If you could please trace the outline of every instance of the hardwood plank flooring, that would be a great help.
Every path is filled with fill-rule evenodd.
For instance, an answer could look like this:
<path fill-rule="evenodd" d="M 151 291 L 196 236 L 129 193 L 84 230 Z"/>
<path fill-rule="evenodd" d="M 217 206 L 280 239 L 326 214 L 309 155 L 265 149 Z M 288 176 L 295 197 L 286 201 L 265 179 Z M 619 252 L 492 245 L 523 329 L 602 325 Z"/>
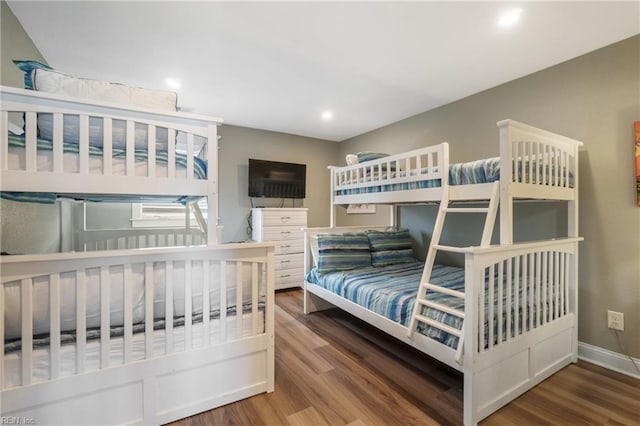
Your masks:
<path fill-rule="evenodd" d="M 259 395 L 175 422 L 175 426 L 216 425 L 416 425 L 462 425 L 462 374 L 389 337 L 350 315 L 335 309 L 304 316 L 302 312 L 302 290 L 290 290 L 276 293 L 276 376 L 275 393 Z M 567 367 L 484 420 L 481 425 L 563 424 L 580 425 L 640 425 L 640 381 L 581 361 Z"/>

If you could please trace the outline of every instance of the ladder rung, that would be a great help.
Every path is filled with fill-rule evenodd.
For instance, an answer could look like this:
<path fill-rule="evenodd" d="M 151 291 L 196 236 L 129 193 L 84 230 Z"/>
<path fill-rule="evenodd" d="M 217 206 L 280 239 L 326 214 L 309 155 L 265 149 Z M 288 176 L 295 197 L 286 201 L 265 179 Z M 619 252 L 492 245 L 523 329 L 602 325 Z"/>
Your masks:
<path fill-rule="evenodd" d="M 432 246 L 433 249 L 444 251 L 453 252 L 464 253 L 470 250 L 469 249 L 468 247 L 462 247 L 450 246 L 437 244 Z"/>
<path fill-rule="evenodd" d="M 444 210 L 449 213 L 487 213 L 489 212 L 489 208 L 485 207 L 477 208 L 452 208 L 448 207 L 444 209 Z"/>
<path fill-rule="evenodd" d="M 459 310 L 430 300 L 424 299 L 420 299 L 419 301 L 422 305 L 430 307 L 440 311 L 442 311 L 458 317 L 464 319 L 464 311 Z"/>
<path fill-rule="evenodd" d="M 444 287 L 428 283 L 426 283 L 422 285 L 425 288 L 432 291 L 457 297 L 463 299 L 465 298 L 465 293 L 460 291 L 454 290 Z"/>
<path fill-rule="evenodd" d="M 461 336 L 461 331 L 445 324 L 420 315 L 416 315 L 416 320 L 422 322 L 431 326 L 439 329 L 454 336 L 459 337 Z"/>

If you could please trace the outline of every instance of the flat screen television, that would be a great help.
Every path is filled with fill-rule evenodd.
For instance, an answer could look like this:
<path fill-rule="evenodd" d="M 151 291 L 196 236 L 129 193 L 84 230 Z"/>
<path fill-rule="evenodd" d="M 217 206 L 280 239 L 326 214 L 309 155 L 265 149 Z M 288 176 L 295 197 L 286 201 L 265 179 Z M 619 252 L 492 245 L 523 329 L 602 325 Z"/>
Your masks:
<path fill-rule="evenodd" d="M 305 198 L 306 174 L 306 164 L 300 164 L 281 162 L 253 159 L 249 159 L 249 176 L 248 193 L 249 197 L 282 198 L 300 199 Z"/>

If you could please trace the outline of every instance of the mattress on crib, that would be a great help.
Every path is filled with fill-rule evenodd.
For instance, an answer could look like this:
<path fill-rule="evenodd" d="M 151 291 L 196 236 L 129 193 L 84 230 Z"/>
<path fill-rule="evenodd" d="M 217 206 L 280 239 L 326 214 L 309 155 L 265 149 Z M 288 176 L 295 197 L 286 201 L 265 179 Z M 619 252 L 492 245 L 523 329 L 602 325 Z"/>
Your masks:
<path fill-rule="evenodd" d="M 346 299 L 402 325 L 408 328 L 424 267 L 423 262 L 414 262 L 378 267 L 370 267 L 360 269 L 319 274 L 315 268 L 307 275 L 307 281 L 320 286 Z M 464 268 L 435 264 L 432 271 L 430 283 L 461 292 L 465 291 L 465 277 Z M 522 311 L 529 311 L 529 306 L 523 299 L 523 294 L 531 293 L 519 284 L 519 280 L 513 280 L 511 293 L 504 291 L 503 302 L 506 300 L 507 294 L 516 294 L 514 288 L 519 288 L 518 303 L 514 302 L 512 306 L 511 324 L 506 324 L 508 315 L 503 315 L 502 335 L 506 337 L 507 326 L 512 330 L 522 327 Z M 459 338 L 436 328 L 419 322 L 417 329 L 418 332 L 455 349 Z M 463 324 L 462 318 L 430 307 L 423 307 L 422 315 L 460 330 Z M 454 296 L 433 292 L 427 292 L 427 299 L 464 312 L 464 300 Z M 489 334 L 488 305 L 485 299 L 485 348 L 488 344 Z M 494 345 L 497 340 L 497 319 L 493 318 L 491 322 L 493 327 Z M 495 293 L 498 294 L 498 280 L 493 280 Z M 520 314 L 517 319 L 514 310 L 518 304 Z M 507 303 L 502 302 L 503 312 L 506 312 Z M 535 310 L 528 317 L 535 319 Z M 485 290 L 487 289 L 489 280 L 485 280 Z M 494 313 L 499 308 L 494 305 Z"/>
<path fill-rule="evenodd" d="M 219 318 L 210 320 L 209 331 L 211 345 L 264 333 L 265 325 L 264 304 L 257 312 L 258 319 L 246 309 L 242 316 L 242 330 L 238 330 L 238 320 L 235 314 L 227 316 L 224 329 Z M 50 347 L 46 345 L 34 346 L 32 354 L 32 383 L 43 382 L 50 379 Z M 1 387 L 5 389 L 21 385 L 20 372 L 21 354 L 20 350 L 5 353 L 4 360 L 4 382 Z M 77 352 L 75 343 L 61 344 L 60 351 L 60 367 L 59 378 L 76 374 L 76 360 Z M 85 348 L 85 371 L 101 370 L 101 344 L 100 339 L 87 340 Z M 124 336 L 112 336 L 109 341 L 109 367 L 124 365 Z M 146 338 L 145 333 L 135 333 L 132 338 L 131 353 L 131 362 L 145 359 Z M 153 357 L 166 356 L 166 330 L 162 328 L 153 331 Z M 186 330 L 184 326 L 174 326 L 172 331 L 173 347 L 173 352 L 182 352 L 189 350 L 186 346 Z M 191 330 L 192 340 L 191 349 L 197 349 L 205 347 L 204 324 L 200 321 L 193 324 Z M 254 335 L 253 327 L 254 323 L 259 325 Z"/>
<path fill-rule="evenodd" d="M 450 163 L 448 172 L 449 185 L 466 185 L 496 182 L 500 180 L 500 157 L 494 157 L 462 163 Z M 369 193 L 402 191 L 437 187 L 441 186 L 441 179 L 427 179 L 423 180 L 415 179 L 408 182 L 372 185 L 359 188 L 343 189 L 336 191 L 336 195 L 349 195 Z M 437 172 L 437 167 L 432 170 L 428 168 L 407 171 L 403 170 L 395 171 L 395 170 L 376 172 L 341 183 L 347 185 L 372 183 L 371 181 L 397 178 L 412 177 L 426 175 L 429 171 Z M 541 183 L 544 175 L 544 181 L 551 185 L 556 185 L 556 180 L 561 181 L 561 177 L 556 175 L 556 171 L 554 167 L 540 168 L 540 170 L 533 169 L 531 173 L 534 181 Z M 525 163 L 525 168 L 519 166 L 513 171 L 517 173 L 517 180 L 521 182 L 529 182 L 529 164 Z M 568 173 L 569 187 L 573 187 L 573 173 Z M 561 169 L 557 171 L 561 176 L 566 170 Z"/>
<path fill-rule="evenodd" d="M 8 170 L 24 170 L 26 162 L 25 153 L 25 140 L 23 135 L 18 136 L 9 134 L 8 165 Z M 53 172 L 53 144 L 51 140 L 37 139 L 36 170 L 40 172 Z M 64 142 L 63 147 L 63 173 L 79 173 L 79 144 Z M 28 193 L 2 192 L 2 197 L 16 201 L 22 201 L 46 203 L 53 203 L 58 195 L 54 193 Z M 103 175 L 103 147 L 89 146 L 89 174 Z M 112 153 L 112 176 L 126 176 L 126 150 L 113 148 Z M 148 164 L 149 156 L 147 150 L 136 148 L 134 152 L 135 163 L 134 161 L 135 176 L 144 177 L 148 175 Z M 168 152 L 159 150 L 155 154 L 155 176 L 159 178 L 168 178 Z M 187 155 L 176 151 L 175 158 L 175 173 L 176 179 L 186 179 Z M 207 180 L 207 163 L 200 158 L 193 157 L 194 179 Z M 131 197 L 116 196 L 102 197 L 95 196 L 89 201 L 131 201 Z"/>
<path fill-rule="evenodd" d="M 130 288 L 133 324 L 143 322 L 145 318 L 145 263 L 131 264 L 129 279 L 125 279 L 126 270 L 122 264 L 108 267 L 110 311 L 110 325 L 115 327 L 124 325 L 124 281 Z M 219 310 L 221 297 L 219 283 L 223 276 L 227 284 L 225 306 L 230 307 L 237 304 L 236 281 L 238 270 L 235 262 L 228 262 L 223 272 L 219 263 L 215 262 L 210 265 L 210 279 L 209 302 L 211 311 Z M 33 277 L 32 303 L 34 335 L 42 335 L 50 333 L 49 300 L 50 279 L 48 275 Z M 60 328 L 62 332 L 76 330 L 76 299 L 77 271 L 59 273 L 60 299 Z M 21 281 L 4 283 L 5 339 L 9 341 L 19 339 L 21 334 Z M 86 322 L 87 328 L 99 328 L 101 307 L 100 302 L 101 272 L 100 268 L 86 268 L 85 273 L 85 282 Z M 160 319 L 165 317 L 167 270 L 165 262 L 154 262 L 152 267 L 154 319 Z M 185 263 L 176 261 L 172 268 L 173 312 L 176 317 L 183 316 L 185 311 Z M 191 290 L 192 310 L 194 314 L 202 313 L 203 301 L 204 265 L 203 261 L 194 261 L 191 265 Z M 242 304 L 248 304 L 254 299 L 251 268 L 250 263 L 242 263 Z M 264 283 L 259 281 L 257 299 L 263 297 Z"/>

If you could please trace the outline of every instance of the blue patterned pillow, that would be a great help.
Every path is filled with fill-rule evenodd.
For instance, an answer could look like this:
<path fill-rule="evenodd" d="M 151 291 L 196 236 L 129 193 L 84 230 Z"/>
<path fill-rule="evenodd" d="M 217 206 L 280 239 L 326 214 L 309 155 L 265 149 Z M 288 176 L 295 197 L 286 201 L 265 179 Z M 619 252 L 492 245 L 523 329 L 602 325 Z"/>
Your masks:
<path fill-rule="evenodd" d="M 37 61 L 29 60 L 13 60 L 14 64 L 21 70 L 24 72 L 24 89 L 34 90 L 33 80 L 32 73 L 34 69 L 39 69 L 54 70 L 49 66 L 41 63 Z"/>
<path fill-rule="evenodd" d="M 389 154 L 372 152 L 366 151 L 358 152 L 356 155 L 359 163 L 381 159 L 389 156 Z M 396 162 L 392 162 L 390 166 L 390 171 L 396 171 L 395 163 Z M 386 164 L 382 164 L 382 170 L 386 172 Z"/>
<path fill-rule="evenodd" d="M 371 255 L 369 245 L 369 240 L 366 234 L 318 234 L 318 256 L 317 271 L 320 273 L 348 270 L 371 266 Z"/>
<path fill-rule="evenodd" d="M 385 266 L 393 264 L 415 262 L 412 246 L 412 241 L 408 230 L 398 230 L 385 232 L 369 231 L 367 235 L 370 243 L 372 266 Z"/>

